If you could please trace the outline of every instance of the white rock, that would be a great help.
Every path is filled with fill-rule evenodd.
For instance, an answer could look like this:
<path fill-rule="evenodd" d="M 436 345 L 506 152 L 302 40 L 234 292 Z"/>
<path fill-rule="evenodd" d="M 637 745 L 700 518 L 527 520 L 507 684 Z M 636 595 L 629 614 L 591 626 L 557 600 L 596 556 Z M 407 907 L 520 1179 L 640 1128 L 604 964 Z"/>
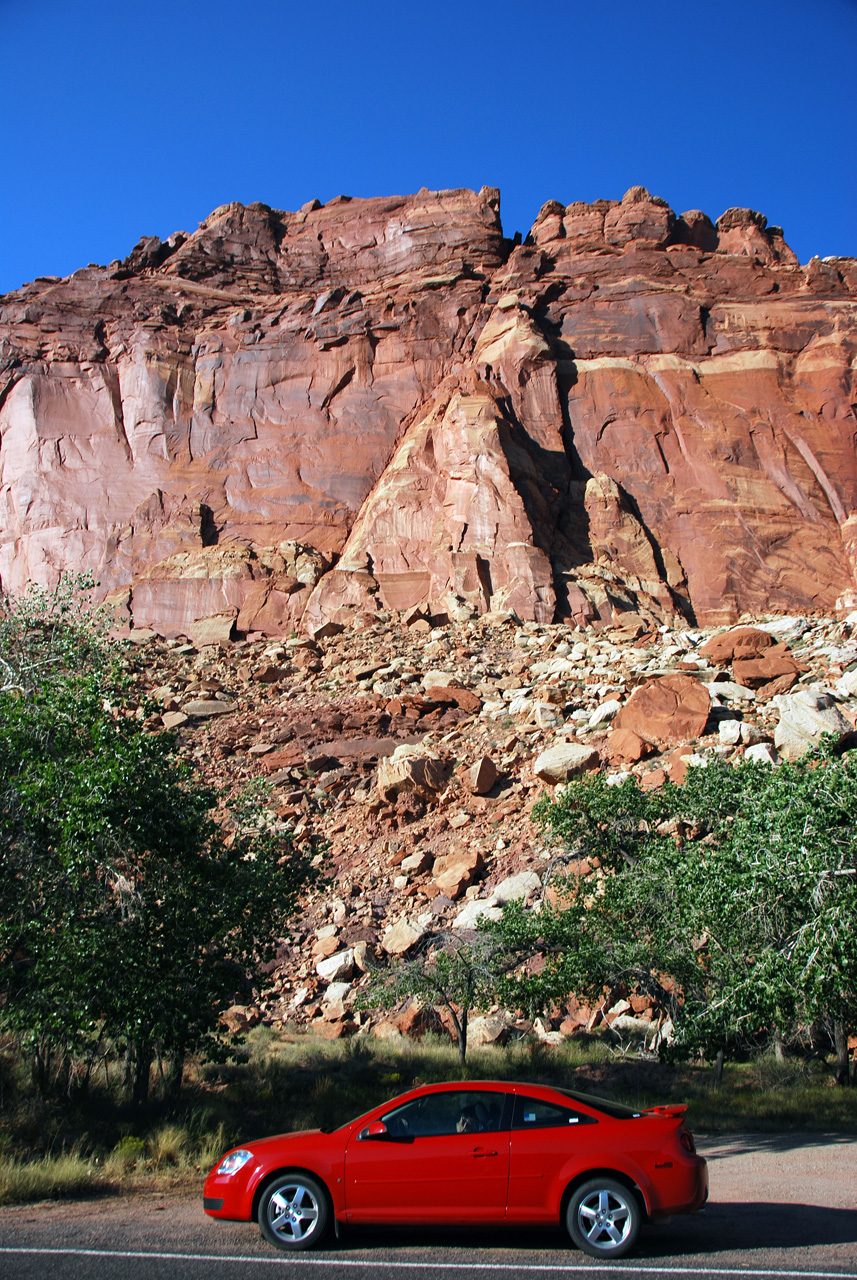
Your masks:
<path fill-rule="evenodd" d="M 547 749 L 536 760 L 533 767 L 536 775 L 545 781 L 554 783 L 564 781 L 575 774 L 584 770 L 597 767 L 599 760 L 598 752 L 594 748 L 574 743 L 562 743 Z"/>
<path fill-rule="evenodd" d="M 431 670 L 423 674 L 422 681 L 423 688 L 427 690 L 433 686 L 444 687 L 460 687 L 461 681 L 452 673 L 440 670 Z"/>
<path fill-rule="evenodd" d="M 427 850 L 419 850 L 403 859 L 400 865 L 402 872 L 409 874 L 419 874 L 426 870 L 431 866 L 433 859 L 432 854 Z"/>
<path fill-rule="evenodd" d="M 746 745 L 757 744 L 761 743 L 764 739 L 764 734 L 757 725 L 747 722 L 741 722 L 741 742 Z"/>
<path fill-rule="evenodd" d="M 352 976 L 354 965 L 354 951 L 349 948 L 321 960 L 316 965 L 316 973 L 327 982 L 345 981 Z"/>
<path fill-rule="evenodd" d="M 470 899 L 453 920 L 453 928 L 457 930 L 471 929 L 475 927 L 479 919 L 498 920 L 502 917 L 502 910 L 494 901 L 493 897 L 486 899 Z"/>
<path fill-rule="evenodd" d="M 599 725 L 610 721 L 616 716 L 621 709 L 621 704 L 618 700 L 612 699 L 606 701 L 596 708 L 589 719 L 589 726 L 592 730 Z"/>
<path fill-rule="evenodd" d="M 351 993 L 352 988 L 350 982 L 340 981 L 330 983 L 322 997 L 323 1003 L 331 1003 L 337 1001 L 344 1001 L 346 997 Z"/>
<path fill-rule="evenodd" d="M 606 785 L 611 786 L 618 786 L 625 782 L 630 778 L 634 776 L 630 771 L 620 771 L 607 776 L 606 781 Z"/>
<path fill-rule="evenodd" d="M 744 755 L 745 760 L 753 761 L 775 765 L 779 763 L 779 757 L 773 746 L 769 743 L 759 743 L 748 747 Z"/>
<path fill-rule="evenodd" d="M 522 900 L 537 892 L 541 886 L 540 877 L 534 872 L 524 871 L 503 880 L 496 888 L 492 896 L 494 902 L 500 905 L 504 905 L 509 902 Z"/>
<path fill-rule="evenodd" d="M 718 681 L 708 684 L 709 693 L 725 701 L 733 701 L 756 702 L 756 697 L 755 691 L 740 685 L 733 681 Z"/>
<path fill-rule="evenodd" d="M 555 729 L 561 726 L 564 722 L 563 714 L 559 708 L 552 704 L 537 701 L 534 705 L 535 721 L 538 727 L 545 729 Z"/>
<path fill-rule="evenodd" d="M 493 1044 L 501 1044 L 508 1035 L 508 1027 L 503 1020 L 495 1015 L 480 1016 L 468 1019 L 467 1038 L 468 1047 Z"/>
<path fill-rule="evenodd" d="M 839 697 L 844 698 L 848 698 L 857 696 L 857 670 L 844 673 L 834 686 L 834 690 Z"/>
<path fill-rule="evenodd" d="M 819 743 L 824 733 L 842 734 L 850 731 L 852 727 L 837 708 L 832 694 L 811 690 L 800 690 L 796 693 L 779 695 L 771 700 L 780 713 L 780 719 L 774 734 L 775 747 L 786 760 L 797 760 Z"/>
<path fill-rule="evenodd" d="M 724 745 L 734 746 L 740 742 L 746 745 L 758 743 L 762 740 L 762 733 L 756 725 L 732 719 L 721 721 L 718 727 L 719 742 Z"/>
<path fill-rule="evenodd" d="M 528 695 L 525 694 L 517 696 L 508 703 L 508 713 L 514 717 L 528 717 L 533 713 L 534 705 L 532 701 Z"/>
<path fill-rule="evenodd" d="M 636 1033 L 644 1037 L 650 1033 L 652 1028 L 651 1021 L 644 1020 L 627 1013 L 623 1013 L 610 1021 L 610 1029 L 620 1032 Z"/>
<path fill-rule="evenodd" d="M 804 635 L 812 627 L 806 618 L 794 616 L 785 616 L 757 623 L 758 628 L 766 632 L 781 642 L 790 643 Z"/>
<path fill-rule="evenodd" d="M 718 735 L 721 744 L 732 746 L 737 745 L 741 738 L 741 722 L 736 719 L 728 719 L 720 722 L 718 728 Z"/>
<path fill-rule="evenodd" d="M 534 1022 L 533 1027 L 533 1031 L 542 1044 L 558 1046 L 564 1042 L 564 1038 L 559 1031 L 554 1031 L 548 1028 L 541 1018 L 537 1017 Z"/>

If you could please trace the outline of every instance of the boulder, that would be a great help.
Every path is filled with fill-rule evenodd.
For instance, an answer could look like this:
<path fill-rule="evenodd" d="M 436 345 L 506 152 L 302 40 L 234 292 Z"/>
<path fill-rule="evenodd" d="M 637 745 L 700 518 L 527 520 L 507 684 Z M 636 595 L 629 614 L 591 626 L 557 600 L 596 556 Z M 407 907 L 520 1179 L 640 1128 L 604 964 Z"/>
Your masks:
<path fill-rule="evenodd" d="M 327 987 L 322 996 L 322 1002 L 328 1004 L 344 1002 L 346 998 L 352 991 L 351 983 L 346 981 L 334 981 Z"/>
<path fill-rule="evenodd" d="M 765 742 L 749 745 L 744 754 L 744 759 L 748 761 L 764 763 L 774 765 L 779 764 L 779 756 L 772 744 Z"/>
<path fill-rule="evenodd" d="M 344 950 L 319 960 L 315 966 L 317 974 L 327 983 L 348 981 L 352 976 L 354 968 L 354 954 L 352 949 L 348 948 Z"/>
<path fill-rule="evenodd" d="M 748 703 L 757 701 L 755 691 L 730 680 L 717 680 L 708 685 L 710 696 L 726 702 L 743 702 Z"/>
<path fill-rule="evenodd" d="M 482 708 L 482 701 L 476 694 L 469 690 L 449 685 L 431 685 L 426 688 L 426 696 L 436 702 L 451 704 L 470 714 L 477 714 Z"/>
<path fill-rule="evenodd" d="M 418 875 L 427 870 L 432 866 L 433 858 L 431 852 L 427 849 L 422 849 L 403 858 L 399 865 L 400 865 L 402 872 L 412 875 Z"/>
<path fill-rule="evenodd" d="M 381 939 L 381 948 L 390 955 L 403 955 L 424 936 L 425 930 L 420 926 L 402 919 L 388 929 Z"/>
<path fill-rule="evenodd" d="M 491 790 L 498 778 L 498 771 L 490 756 L 483 756 L 467 769 L 462 780 L 467 790 L 476 795 L 484 795 Z"/>
<path fill-rule="evenodd" d="M 774 734 L 774 743 L 780 755 L 787 760 L 798 760 L 809 750 L 819 744 L 823 735 L 829 732 L 838 736 L 851 731 L 852 727 L 837 708 L 835 697 L 832 693 L 803 689 L 795 693 L 778 695 L 772 701 L 781 715 Z"/>
<path fill-rule="evenodd" d="M 699 648 L 700 655 L 707 658 L 713 663 L 722 664 L 730 663 L 735 659 L 754 657 L 776 643 L 772 635 L 767 631 L 755 627 L 747 626 L 736 628 L 725 633 L 713 636 Z"/>
<path fill-rule="evenodd" d="M 615 699 L 610 699 L 600 704 L 593 712 L 589 719 L 589 728 L 593 729 L 614 719 L 621 709 L 622 703 Z"/>
<path fill-rule="evenodd" d="M 497 921 L 502 917 L 502 911 L 492 898 L 485 899 L 471 899 L 453 919 L 452 926 L 455 930 L 470 930 L 476 927 L 480 919 Z"/>
<path fill-rule="evenodd" d="M 189 630 L 194 645 L 198 648 L 209 645 L 229 643 L 232 637 L 238 610 L 229 613 L 196 619 L 190 626 Z"/>
<path fill-rule="evenodd" d="M 260 1023 L 262 1014 L 259 1009 L 254 1006 L 245 1006 L 234 1004 L 220 1014 L 220 1022 L 233 1034 L 242 1034 Z"/>
<path fill-rule="evenodd" d="M 203 719 L 231 714 L 237 710 L 237 703 L 229 701 L 194 699 L 183 705 L 182 710 L 186 716 Z"/>
<path fill-rule="evenodd" d="M 446 784 L 448 771 L 439 756 L 420 747 L 404 744 L 395 749 L 391 755 L 380 760 L 378 767 L 378 790 L 384 800 L 393 800 L 402 792 L 413 792 L 426 796 L 431 796 L 442 790 Z"/>
<path fill-rule="evenodd" d="M 756 689 L 774 680 L 789 676 L 795 680 L 801 669 L 783 645 L 783 652 L 776 653 L 768 652 L 756 657 L 735 659 L 732 667 L 735 680 L 742 686 Z"/>
<path fill-rule="evenodd" d="M 704 733 L 710 707 L 709 689 L 696 677 L 685 673 L 672 673 L 649 681 L 636 689 L 613 722 L 616 729 L 627 729 L 636 734 L 642 741 L 659 746 L 678 744 L 700 736 Z"/>
<path fill-rule="evenodd" d="M 484 863 L 482 855 L 477 849 L 465 849 L 447 854 L 436 859 L 433 868 L 433 881 L 439 892 L 454 901 L 470 886 L 482 871 Z"/>
<path fill-rule="evenodd" d="M 509 1029 L 507 1025 L 500 1017 L 493 1015 L 471 1017 L 468 1021 L 467 1032 L 467 1040 L 468 1048 L 487 1045 L 504 1045 L 509 1037 Z"/>
<path fill-rule="evenodd" d="M 189 716 L 181 711 L 168 711 L 161 715 L 161 720 L 164 728 L 170 730 L 175 730 L 188 722 Z"/>
<path fill-rule="evenodd" d="M 549 730 L 558 729 L 564 722 L 564 717 L 562 712 L 556 705 L 540 701 L 536 701 L 527 708 L 532 714 L 536 724 L 539 728 Z"/>
<path fill-rule="evenodd" d="M 644 742 L 636 733 L 629 729 L 615 729 L 609 734 L 604 748 L 606 757 L 611 764 L 627 764 L 636 763 L 643 759 L 651 750 L 649 744 Z"/>
<path fill-rule="evenodd" d="M 493 901 L 501 906 L 509 902 L 527 899 L 541 889 L 541 880 L 537 873 L 529 871 L 524 871 L 514 875 L 507 877 L 497 885 L 492 895 Z"/>
<path fill-rule="evenodd" d="M 544 781 L 553 784 L 565 781 L 581 772 L 596 769 L 599 764 L 599 754 L 595 748 L 583 744 L 570 742 L 557 744 L 541 753 L 533 764 L 534 773 Z"/>
<path fill-rule="evenodd" d="M 266 663 L 255 671 L 252 678 L 257 682 L 265 684 L 271 684 L 276 683 L 285 678 L 288 674 L 287 668 L 271 663 Z"/>
<path fill-rule="evenodd" d="M 449 672 L 438 670 L 431 670 L 424 673 L 422 680 L 423 689 L 434 697 L 434 689 L 451 689 L 457 685 L 460 689 L 460 682 L 454 675 Z"/>

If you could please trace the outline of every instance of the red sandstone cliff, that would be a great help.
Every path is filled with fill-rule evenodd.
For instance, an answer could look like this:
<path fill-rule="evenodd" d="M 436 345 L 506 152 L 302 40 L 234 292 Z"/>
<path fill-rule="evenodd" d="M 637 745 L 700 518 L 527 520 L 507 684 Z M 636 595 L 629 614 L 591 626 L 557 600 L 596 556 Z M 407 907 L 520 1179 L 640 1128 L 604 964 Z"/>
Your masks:
<path fill-rule="evenodd" d="M 42 279 L 0 300 L 0 578 L 6 590 L 88 566 L 135 624 L 175 635 L 216 614 L 243 630 L 284 631 L 427 602 L 449 613 L 510 608 L 522 618 L 604 617 L 629 608 L 660 617 L 678 613 L 705 623 L 731 620 L 744 610 L 831 609 L 855 588 L 857 501 L 855 386 L 857 261 L 845 258 L 799 265 L 779 231 L 751 210 L 730 209 L 715 225 L 698 210 L 679 216 L 639 187 L 617 202 L 544 206 L 524 246 L 503 238 L 496 189 L 309 204 L 297 214 L 234 204 L 214 212 L 193 235 L 141 241 L 125 262 L 80 270 L 66 280 Z"/>

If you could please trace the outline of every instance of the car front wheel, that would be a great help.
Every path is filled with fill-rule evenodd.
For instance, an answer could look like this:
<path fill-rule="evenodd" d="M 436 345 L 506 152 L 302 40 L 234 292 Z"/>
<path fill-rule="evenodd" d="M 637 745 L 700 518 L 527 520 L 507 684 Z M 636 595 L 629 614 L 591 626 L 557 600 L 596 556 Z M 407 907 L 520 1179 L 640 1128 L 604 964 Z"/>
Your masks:
<path fill-rule="evenodd" d="M 276 1248 L 284 1250 L 300 1250 L 314 1248 L 322 1241 L 329 1228 L 331 1213 L 327 1194 L 321 1185 L 311 1177 L 299 1173 L 279 1176 L 266 1188 L 259 1201 L 258 1218 L 261 1234 Z"/>
<path fill-rule="evenodd" d="M 620 1258 L 630 1253 L 636 1243 L 641 1223 L 641 1211 L 636 1195 L 619 1182 L 605 1177 L 589 1180 L 577 1188 L 571 1197 L 566 1212 L 566 1226 L 573 1241 L 581 1250 L 596 1258 Z"/>

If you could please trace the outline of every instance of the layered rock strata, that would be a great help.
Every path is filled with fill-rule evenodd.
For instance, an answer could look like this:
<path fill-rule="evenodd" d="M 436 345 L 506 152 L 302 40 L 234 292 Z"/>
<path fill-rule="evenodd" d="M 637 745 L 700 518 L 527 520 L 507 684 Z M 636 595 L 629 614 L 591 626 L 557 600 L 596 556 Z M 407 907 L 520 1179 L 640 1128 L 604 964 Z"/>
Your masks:
<path fill-rule="evenodd" d="M 651 619 L 710 624 L 734 620 L 743 610 L 832 609 L 853 600 L 857 543 L 855 376 L 857 264 L 852 258 L 798 263 L 778 230 L 753 211 L 731 209 L 714 224 L 698 210 L 679 216 L 640 187 L 617 202 L 544 206 L 523 246 L 504 239 L 495 188 L 379 199 L 312 202 L 297 213 L 233 204 L 217 210 L 192 234 L 142 240 L 126 260 L 34 283 L 0 299 L 0 580 L 7 591 L 89 567 L 128 625 L 152 627 L 164 636 L 312 630 L 415 608 L 460 619 L 504 609 L 524 620 L 608 621 L 631 610 Z"/>

